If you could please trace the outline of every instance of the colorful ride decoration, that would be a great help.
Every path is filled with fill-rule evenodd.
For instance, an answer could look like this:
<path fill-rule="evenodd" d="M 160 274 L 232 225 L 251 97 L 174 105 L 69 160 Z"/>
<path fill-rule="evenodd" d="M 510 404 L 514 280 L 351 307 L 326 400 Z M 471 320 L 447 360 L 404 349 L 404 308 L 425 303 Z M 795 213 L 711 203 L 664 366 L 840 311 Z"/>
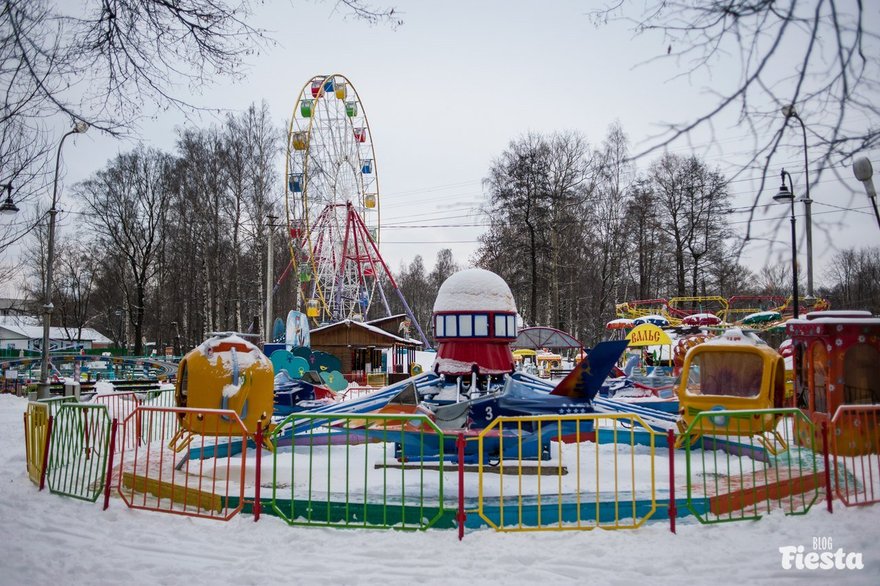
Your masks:
<path fill-rule="evenodd" d="M 537 351 L 532 349 L 522 348 L 511 351 L 516 365 L 521 365 L 531 363 L 532 365 L 536 365 L 536 361 Z"/>
<path fill-rule="evenodd" d="M 499 275 L 483 269 L 475 268 L 460 271 L 450 276 L 440 287 L 433 309 L 434 334 L 439 345 L 434 367 L 435 372 L 442 375 L 497 375 L 514 371 L 514 360 L 509 344 L 517 338 L 517 311 L 513 296 L 507 284 Z"/>
<path fill-rule="evenodd" d="M 693 347 L 686 354 L 679 383 L 676 390 L 679 400 L 681 419 L 678 427 L 682 433 L 689 428 L 699 412 L 714 411 L 778 409 L 783 407 L 785 391 L 785 369 L 783 359 L 776 351 L 735 327 L 716 338 Z M 775 453 L 778 448 L 786 449 L 786 443 L 776 431 L 778 415 L 773 413 L 752 413 L 741 417 L 729 414 L 703 418 L 702 425 L 689 436 L 693 442 L 701 435 L 756 436 L 769 452 Z"/>
<path fill-rule="evenodd" d="M 674 325 L 678 325 L 687 317 L 698 314 L 712 314 L 722 320 L 726 319 L 729 306 L 727 299 L 719 296 L 682 296 L 670 298 L 663 310 L 662 315 L 669 319 L 670 323 Z"/>
<path fill-rule="evenodd" d="M 778 311 L 787 304 L 785 296 L 767 295 L 737 295 L 728 298 L 728 311 L 725 319 L 731 322 L 736 322 L 748 315 L 765 311 Z"/>
<path fill-rule="evenodd" d="M 760 326 L 778 322 L 782 317 L 781 313 L 777 311 L 772 310 L 770 311 L 766 311 L 749 314 L 742 319 L 740 323 L 751 326 Z"/>
<path fill-rule="evenodd" d="M 791 298 L 769 295 L 737 295 L 726 299 L 719 296 L 674 297 L 667 300 L 663 298 L 629 301 L 615 305 L 615 313 L 618 318 L 634 319 L 653 314 L 665 317 L 673 327 L 684 323 L 685 318 L 695 314 L 711 314 L 716 316 L 723 322 L 734 323 L 751 314 L 772 311 L 778 312 L 783 316 L 790 316 L 793 310 Z M 807 298 L 801 297 L 798 302 L 802 311 L 824 311 L 830 308 L 829 302 L 822 298 Z M 765 324 L 758 324 L 756 329 L 762 329 Z"/>
<path fill-rule="evenodd" d="M 647 315 L 660 314 L 664 311 L 669 301 L 663 297 L 657 299 L 635 300 L 614 305 L 617 317 L 633 319 Z"/>
<path fill-rule="evenodd" d="M 274 377 L 272 363 L 257 347 L 235 334 L 217 334 L 207 340 L 184 356 L 179 365 L 178 377 L 175 389 L 176 406 L 198 409 L 225 409 L 235 411 L 249 432 L 254 433 L 259 425 L 267 429 L 273 410 Z M 179 412 L 181 430 L 172 440 L 172 445 L 180 449 L 185 448 L 193 433 L 212 435 L 226 435 L 238 429 L 239 424 L 227 417 L 214 418 L 215 425 L 207 429 L 201 421 L 196 421 L 192 411 Z"/>
<path fill-rule="evenodd" d="M 797 396 L 797 406 L 806 411 L 814 423 L 828 422 L 842 406 L 875 405 L 880 402 L 880 319 L 865 311 L 825 311 L 808 313 L 805 319 L 790 320 L 787 325 L 787 331 L 793 342 Z M 847 417 L 839 420 L 833 430 L 839 455 L 859 455 L 880 452 L 880 430 L 876 425 L 876 418 Z M 799 445 L 805 445 L 814 440 L 809 437 L 809 430 L 800 428 L 797 435 Z"/>
<path fill-rule="evenodd" d="M 379 251 L 381 200 L 379 196 L 378 167 L 369 124 L 359 95 L 351 82 L 340 74 L 315 76 L 303 86 L 291 116 L 285 162 L 285 208 L 290 237 L 291 266 L 293 274 L 298 276 L 297 305 L 315 325 L 349 319 L 363 321 L 392 314 L 382 283 L 386 282 L 396 292 L 426 347 L 430 346 Z"/>
<path fill-rule="evenodd" d="M 667 346 L 671 346 L 672 341 L 669 335 L 658 326 L 650 323 L 643 323 L 635 327 L 626 337 L 629 342 L 629 347 L 635 347 L 656 346 L 660 345 Z"/>
<path fill-rule="evenodd" d="M 611 330 L 626 330 L 631 329 L 634 327 L 632 319 L 626 318 L 617 318 L 606 323 L 606 329 Z"/>
<path fill-rule="evenodd" d="M 637 327 L 644 324 L 651 324 L 660 328 L 669 326 L 670 324 L 668 319 L 660 315 L 648 315 L 639 317 L 633 320 L 633 326 Z"/>
<path fill-rule="evenodd" d="M 671 356 L 672 350 L 672 340 L 668 333 L 652 323 L 642 323 L 636 326 L 624 337 L 628 342 L 627 354 L 629 355 L 627 362 L 633 361 L 644 371 L 647 365 L 641 354 L 644 353 L 645 360 L 650 356 L 655 356 L 659 360 L 664 360 Z M 664 353 L 663 347 L 667 348 L 665 353 L 667 358 L 663 358 Z M 628 351 L 631 349 L 637 349 L 635 353 Z"/>
<path fill-rule="evenodd" d="M 348 383 L 341 371 L 341 362 L 339 358 L 329 353 L 318 351 L 313 351 L 309 348 L 303 347 L 296 347 L 289 351 L 281 349 L 274 351 L 270 358 L 276 377 L 283 371 L 290 380 L 303 380 L 309 372 L 314 373 L 323 383 L 318 382 L 314 377 L 310 377 L 310 384 L 321 384 L 337 392 L 345 390 Z"/>
<path fill-rule="evenodd" d="M 681 324 L 687 326 L 716 326 L 722 324 L 722 319 L 716 315 L 709 313 L 697 313 L 686 316 L 681 320 Z"/>
<path fill-rule="evenodd" d="M 285 330 L 284 342 L 288 350 L 297 347 L 310 347 L 310 329 L 307 315 L 294 310 L 288 312 Z"/>
<path fill-rule="evenodd" d="M 711 334 L 699 333 L 697 334 L 691 334 L 677 339 L 673 349 L 673 374 L 677 376 L 682 370 L 684 363 L 684 359 L 688 351 L 695 346 L 705 342 L 713 337 Z"/>

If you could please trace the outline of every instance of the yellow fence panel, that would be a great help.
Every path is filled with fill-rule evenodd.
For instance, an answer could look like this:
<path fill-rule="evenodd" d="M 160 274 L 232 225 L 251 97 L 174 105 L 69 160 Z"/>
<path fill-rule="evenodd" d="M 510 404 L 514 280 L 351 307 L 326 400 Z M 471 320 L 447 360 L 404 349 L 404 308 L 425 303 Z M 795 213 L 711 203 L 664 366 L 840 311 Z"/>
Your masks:
<path fill-rule="evenodd" d="M 29 402 L 24 418 L 25 428 L 25 441 L 27 468 L 28 474 L 32 482 L 39 485 L 43 470 L 44 457 L 48 432 L 49 418 L 49 407 L 46 403 Z"/>
<path fill-rule="evenodd" d="M 638 528 L 654 515 L 657 509 L 655 470 L 657 464 L 655 450 L 655 433 L 637 414 L 576 414 L 496 418 L 478 437 L 478 514 L 485 523 L 499 531 L 546 531 Z"/>

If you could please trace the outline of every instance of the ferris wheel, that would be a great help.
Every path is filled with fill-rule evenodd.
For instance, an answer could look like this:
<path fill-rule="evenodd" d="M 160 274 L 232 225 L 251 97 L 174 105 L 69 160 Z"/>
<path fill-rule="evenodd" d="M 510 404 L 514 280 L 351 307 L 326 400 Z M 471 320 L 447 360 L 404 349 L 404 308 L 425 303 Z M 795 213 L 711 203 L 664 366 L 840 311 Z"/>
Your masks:
<path fill-rule="evenodd" d="M 379 276 L 382 272 L 400 297 L 411 319 L 415 319 L 379 252 L 380 232 L 380 204 L 376 160 L 371 131 L 362 102 L 352 83 L 343 74 L 317 75 L 304 85 L 298 96 L 290 122 L 286 147 L 285 198 L 287 221 L 290 234 L 291 263 L 298 283 L 298 302 L 305 306 L 307 316 L 317 323 L 333 322 L 345 319 L 366 320 L 391 313 Z M 422 329 L 417 326 L 420 334 L 427 345 Z"/>
<path fill-rule="evenodd" d="M 303 86 L 295 105 L 288 133 L 286 165 L 286 210 L 291 239 L 291 257 L 300 285 L 300 299 L 305 302 L 308 315 L 319 322 L 362 317 L 368 314 L 376 291 L 376 258 L 380 234 L 378 179 L 369 124 L 354 86 L 341 74 L 315 76 Z"/>

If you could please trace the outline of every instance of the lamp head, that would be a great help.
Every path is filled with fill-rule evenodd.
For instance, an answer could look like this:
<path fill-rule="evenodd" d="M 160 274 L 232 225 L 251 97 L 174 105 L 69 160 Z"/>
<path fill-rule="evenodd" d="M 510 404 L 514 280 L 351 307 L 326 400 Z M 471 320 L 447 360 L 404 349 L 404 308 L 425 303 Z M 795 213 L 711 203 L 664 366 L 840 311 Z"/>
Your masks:
<path fill-rule="evenodd" d="M 74 125 L 72 129 L 74 133 L 85 133 L 90 127 L 88 123 L 84 121 L 80 120 L 75 120 Z"/>
<path fill-rule="evenodd" d="M 0 206 L 0 214 L 7 215 L 15 215 L 19 210 L 18 206 L 16 206 L 12 199 L 12 183 L 8 183 L 2 186 L 7 196 L 4 202 Z"/>
<path fill-rule="evenodd" d="M 783 202 L 793 201 L 794 195 L 785 183 L 785 176 L 786 172 L 782 169 L 781 176 L 782 182 L 779 191 L 773 197 L 774 201 Z"/>
<path fill-rule="evenodd" d="M 863 182 L 871 179 L 873 175 L 873 169 L 870 160 L 866 157 L 861 157 L 853 161 L 853 171 L 855 176 L 858 180 Z"/>
<path fill-rule="evenodd" d="M 793 104 L 789 104 L 782 107 L 781 111 L 785 118 L 797 117 L 797 112 Z"/>
<path fill-rule="evenodd" d="M 855 177 L 864 184 L 868 197 L 873 199 L 877 197 L 877 193 L 872 179 L 873 173 L 873 169 L 870 160 L 866 157 L 861 157 L 853 162 L 853 169 Z"/>

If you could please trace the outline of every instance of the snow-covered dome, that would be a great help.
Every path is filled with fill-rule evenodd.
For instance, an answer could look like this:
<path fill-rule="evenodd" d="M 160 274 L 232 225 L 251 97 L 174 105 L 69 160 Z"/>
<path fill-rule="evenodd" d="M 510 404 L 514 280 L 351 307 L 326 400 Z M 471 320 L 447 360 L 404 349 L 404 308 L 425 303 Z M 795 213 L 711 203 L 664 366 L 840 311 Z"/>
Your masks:
<path fill-rule="evenodd" d="M 460 271 L 452 275 L 441 285 L 432 312 L 487 311 L 517 312 L 515 302 L 508 285 L 501 277 L 494 273 L 480 268 L 474 268 Z"/>

